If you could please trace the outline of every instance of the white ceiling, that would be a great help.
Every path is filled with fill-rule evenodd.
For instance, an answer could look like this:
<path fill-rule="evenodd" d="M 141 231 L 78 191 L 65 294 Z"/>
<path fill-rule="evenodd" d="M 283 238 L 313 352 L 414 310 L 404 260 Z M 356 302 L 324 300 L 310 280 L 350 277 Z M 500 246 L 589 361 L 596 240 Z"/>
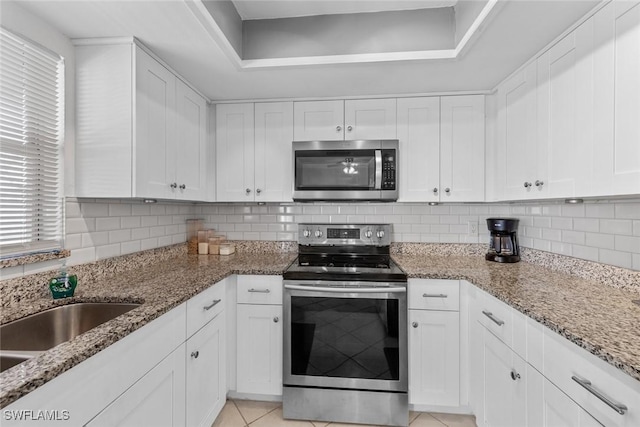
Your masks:
<path fill-rule="evenodd" d="M 335 14 L 359 13 L 430 8 L 450 7 L 456 4 L 457 0 L 372 0 L 263 0 L 232 0 L 242 20 L 248 20 L 282 18 Z"/>
<path fill-rule="evenodd" d="M 63 1 L 54 0 L 42 1 L 18 0 L 20 5 L 50 23 L 69 38 L 136 36 L 211 100 L 225 100 L 393 95 L 450 91 L 489 90 L 597 4 L 597 1 L 577 0 L 535 1 L 521 0 L 501 2 L 501 9 L 480 30 L 480 35 L 461 57 L 454 60 L 325 65 L 257 70 L 241 70 L 232 62 L 195 17 L 185 0 L 156 0 L 114 1 L 103 0 Z"/>

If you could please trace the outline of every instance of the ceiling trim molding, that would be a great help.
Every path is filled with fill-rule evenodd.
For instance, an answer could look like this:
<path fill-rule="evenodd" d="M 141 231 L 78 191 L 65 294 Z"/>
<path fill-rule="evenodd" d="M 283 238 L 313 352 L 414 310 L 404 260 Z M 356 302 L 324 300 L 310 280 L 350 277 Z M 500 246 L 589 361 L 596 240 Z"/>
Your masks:
<path fill-rule="evenodd" d="M 398 62 L 412 61 L 451 60 L 459 58 L 471 44 L 473 40 L 479 36 L 483 24 L 497 9 L 498 0 L 489 0 L 454 49 L 375 53 L 365 54 L 331 55 L 300 57 L 274 58 L 244 60 L 240 57 L 224 34 L 222 30 L 203 4 L 203 0 L 184 0 L 189 8 L 217 44 L 238 70 L 251 70 L 298 67 L 363 63 Z"/>

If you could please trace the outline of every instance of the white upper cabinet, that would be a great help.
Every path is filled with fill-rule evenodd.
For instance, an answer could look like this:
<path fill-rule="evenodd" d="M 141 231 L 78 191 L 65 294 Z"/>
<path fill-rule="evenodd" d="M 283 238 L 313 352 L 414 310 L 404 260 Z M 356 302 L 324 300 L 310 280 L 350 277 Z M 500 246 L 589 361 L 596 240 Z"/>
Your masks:
<path fill-rule="evenodd" d="M 355 100 L 307 101 L 294 103 L 294 141 L 311 141 L 315 140 L 332 141 L 370 139 L 396 139 L 396 99 L 367 99 L 365 100 Z"/>
<path fill-rule="evenodd" d="M 92 45 L 85 41 L 76 47 L 77 136 L 76 141 L 76 197 L 138 197 L 191 200 L 206 200 L 206 137 L 207 127 L 206 100 L 186 85 L 173 73 L 135 43 L 105 44 Z"/>
<path fill-rule="evenodd" d="M 254 106 L 251 102 L 242 104 L 222 104 L 216 106 L 216 167 L 217 201 L 253 201 L 254 153 Z"/>
<path fill-rule="evenodd" d="M 344 101 L 340 100 L 335 100 L 331 101 L 316 101 L 294 102 L 294 140 L 299 141 L 311 141 L 315 140 L 330 141 L 339 141 L 344 139 Z"/>
<path fill-rule="evenodd" d="M 399 201 L 405 202 L 424 201 L 439 201 L 440 173 L 440 97 L 419 97 L 417 98 L 401 98 L 397 100 L 397 134 L 399 141 Z"/>
<path fill-rule="evenodd" d="M 440 190 L 440 200 L 448 202 L 467 202 L 484 201 L 484 182 L 485 128 L 484 95 L 471 95 L 469 96 L 446 96 L 441 98 Z"/>
<path fill-rule="evenodd" d="M 274 102 L 272 103 L 255 103 L 255 110 L 255 200 L 265 202 L 292 201 L 292 175 L 293 171 L 292 158 L 293 124 L 293 102 Z"/>
<path fill-rule="evenodd" d="M 535 184 L 536 180 L 540 183 L 542 179 L 538 171 L 538 153 L 536 135 L 536 64 L 532 63 L 511 77 L 500 86 L 497 93 L 497 161 L 495 165 L 500 171 L 497 175 L 497 185 L 503 187 L 497 192 L 508 199 L 536 198 L 544 186 Z"/>
<path fill-rule="evenodd" d="M 390 98 L 385 99 L 349 100 L 345 101 L 344 119 L 345 131 L 345 140 L 380 139 L 396 139 L 397 135 L 396 128 L 396 99 Z"/>
<path fill-rule="evenodd" d="M 216 110 L 216 165 L 217 201 L 262 201 L 266 202 L 291 201 L 292 187 L 291 143 L 293 136 L 293 102 L 288 102 L 269 103 L 219 104 Z"/>

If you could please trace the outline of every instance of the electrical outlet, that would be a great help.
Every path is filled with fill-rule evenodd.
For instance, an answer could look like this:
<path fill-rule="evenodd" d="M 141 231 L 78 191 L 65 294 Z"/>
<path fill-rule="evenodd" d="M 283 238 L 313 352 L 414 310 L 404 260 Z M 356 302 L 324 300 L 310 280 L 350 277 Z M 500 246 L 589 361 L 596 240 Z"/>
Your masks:
<path fill-rule="evenodd" d="M 468 223 L 468 235 L 471 236 L 478 236 L 478 221 L 473 220 L 469 220 Z"/>

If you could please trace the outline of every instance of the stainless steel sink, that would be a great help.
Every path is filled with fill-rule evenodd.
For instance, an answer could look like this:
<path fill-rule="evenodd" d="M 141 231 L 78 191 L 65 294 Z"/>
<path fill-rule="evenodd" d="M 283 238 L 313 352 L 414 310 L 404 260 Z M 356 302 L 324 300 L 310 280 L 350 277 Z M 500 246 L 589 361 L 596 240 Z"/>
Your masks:
<path fill-rule="evenodd" d="M 85 332 L 140 306 L 140 304 L 132 303 L 75 303 L 46 310 L 14 321 L 0 326 L 0 353 L 1 361 L 0 372 L 25 360 L 64 342 L 68 341 Z"/>

